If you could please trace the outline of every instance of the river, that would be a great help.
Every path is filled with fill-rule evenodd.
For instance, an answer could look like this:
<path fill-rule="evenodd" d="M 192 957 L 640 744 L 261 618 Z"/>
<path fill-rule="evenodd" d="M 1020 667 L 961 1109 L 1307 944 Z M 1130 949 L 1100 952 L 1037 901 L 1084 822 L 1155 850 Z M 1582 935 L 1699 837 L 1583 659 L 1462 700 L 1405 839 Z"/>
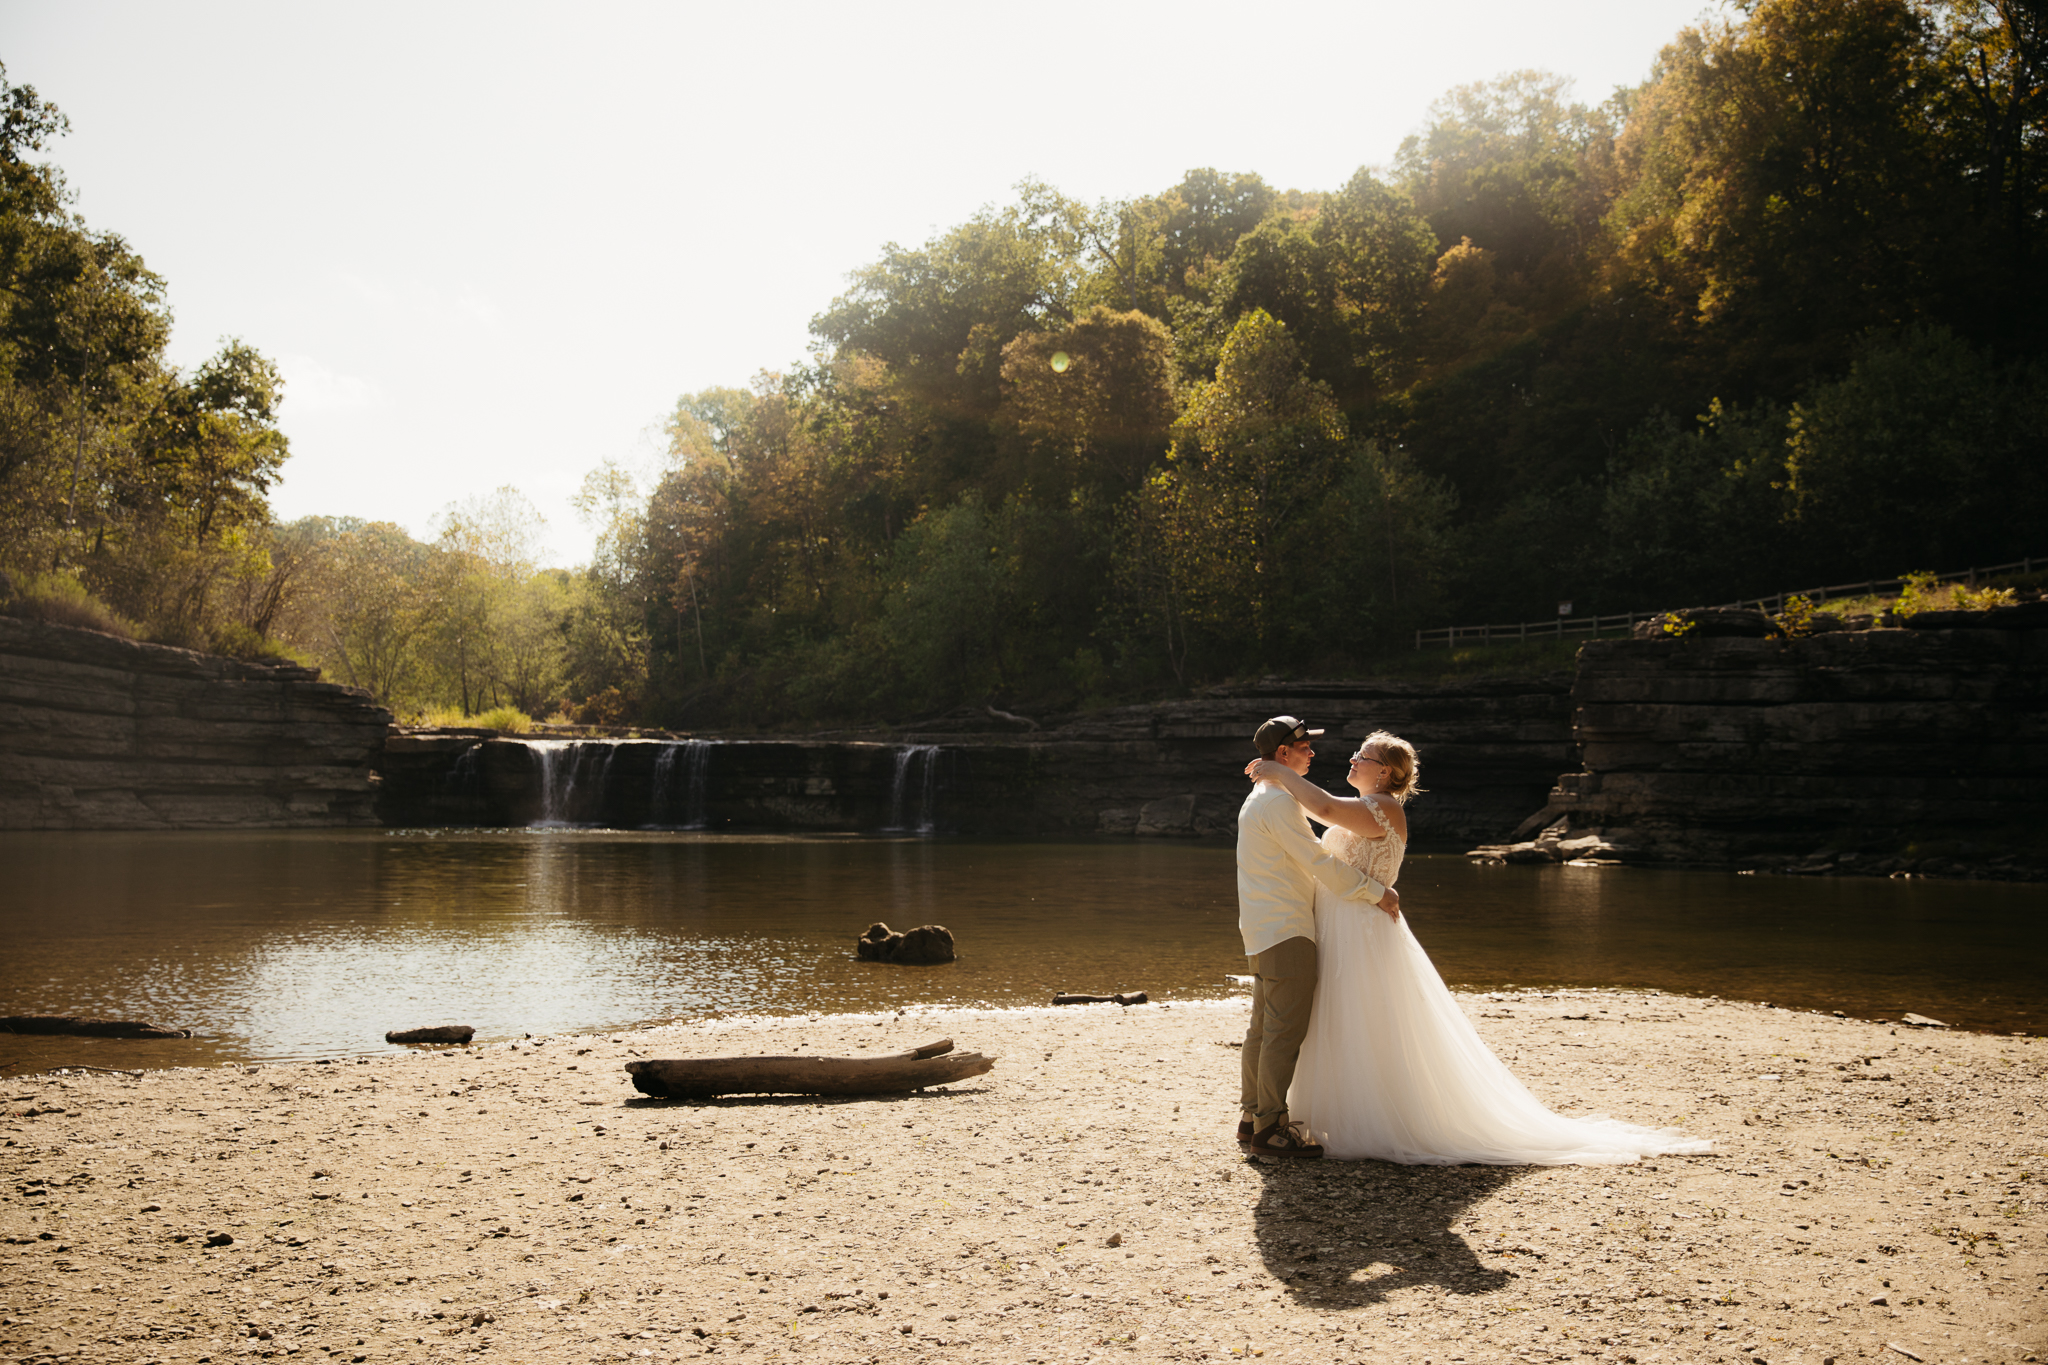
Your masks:
<path fill-rule="evenodd" d="M 1232 855 L 1227 847 L 1148 841 L 1063 844 L 554 830 L 0 834 L 0 1014 L 59 1013 L 148 1020 L 196 1030 L 192 1040 L 122 1041 L 0 1036 L 0 1070 L 16 1073 L 64 1065 L 168 1066 L 348 1056 L 385 1050 L 385 1030 L 444 1022 L 473 1024 L 484 1038 L 612 1028 L 713 1014 L 861 1011 L 938 1004 L 1044 1004 L 1055 991 L 1145 990 L 1160 1001 L 1240 992 Z M 2048 1015 L 2038 987 L 2048 976 L 2048 923 L 2039 886 L 1758 877 L 1711 871 L 1476 866 L 1458 857 L 1415 857 L 1400 879 L 1407 914 L 1449 983 L 1466 988 L 1618 986 L 1747 999 L 1886 1019 L 1910 1010 L 1968 1028 L 2037 1032 Z M 944 967 L 890 967 L 856 961 L 852 942 L 877 919 L 897 928 L 941 922 L 957 935 L 962 959 Z"/>

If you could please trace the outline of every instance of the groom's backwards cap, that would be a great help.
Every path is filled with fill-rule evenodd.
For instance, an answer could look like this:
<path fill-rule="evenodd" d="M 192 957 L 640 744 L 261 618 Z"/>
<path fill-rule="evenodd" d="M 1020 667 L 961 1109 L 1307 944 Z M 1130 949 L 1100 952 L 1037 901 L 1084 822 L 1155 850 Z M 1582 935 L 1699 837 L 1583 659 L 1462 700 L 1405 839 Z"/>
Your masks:
<path fill-rule="evenodd" d="M 1254 735 L 1254 743 L 1262 756 L 1270 756 L 1280 745 L 1299 743 L 1308 737 L 1324 735 L 1324 729 L 1308 727 L 1304 721 L 1292 716 L 1283 715 L 1269 719 L 1260 725 Z"/>

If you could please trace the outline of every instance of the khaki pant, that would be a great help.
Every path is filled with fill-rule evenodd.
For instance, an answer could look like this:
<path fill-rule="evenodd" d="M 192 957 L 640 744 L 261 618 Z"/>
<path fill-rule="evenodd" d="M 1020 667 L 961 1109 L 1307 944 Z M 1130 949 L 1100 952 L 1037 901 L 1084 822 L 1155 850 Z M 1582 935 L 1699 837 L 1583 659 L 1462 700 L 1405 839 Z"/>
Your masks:
<path fill-rule="evenodd" d="M 1241 1110 L 1255 1114 L 1255 1131 L 1261 1131 L 1286 1115 L 1287 1099 L 1301 1046 L 1307 1033 L 1317 983 L 1318 952 L 1315 940 L 1297 935 L 1246 959 L 1255 979 L 1251 1018 L 1242 1051 Z"/>

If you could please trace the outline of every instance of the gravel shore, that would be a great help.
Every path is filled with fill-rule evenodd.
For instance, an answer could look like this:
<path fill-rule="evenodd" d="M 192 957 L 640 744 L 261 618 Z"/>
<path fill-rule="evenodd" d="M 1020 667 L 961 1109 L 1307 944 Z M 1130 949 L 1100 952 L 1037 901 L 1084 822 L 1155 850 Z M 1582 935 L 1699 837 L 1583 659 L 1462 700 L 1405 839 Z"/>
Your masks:
<path fill-rule="evenodd" d="M 1582 991 L 1460 996 L 1486 1038 L 1553 1107 L 1683 1127 L 1716 1143 L 1714 1154 L 1596 1168 L 1429 1168 L 1246 1160 L 1231 1138 L 1244 1001 L 707 1021 L 633 1033 L 556 1037 L 338 1063 L 11 1078 L 5 1119 L 2 1361 L 187 1362 L 253 1359 L 607 1361 L 696 1357 L 833 1362 L 1278 1361 L 1383 1362 L 2026 1361 L 2048 1349 L 2041 1184 L 2048 1165 L 2048 1048 L 2035 1039 L 1952 1033 L 1669 995 Z M 877 1099 L 662 1102 L 636 1096 L 621 1064 L 636 1057 L 895 1052 L 941 1037 L 999 1059 L 991 1074 L 936 1091 Z"/>

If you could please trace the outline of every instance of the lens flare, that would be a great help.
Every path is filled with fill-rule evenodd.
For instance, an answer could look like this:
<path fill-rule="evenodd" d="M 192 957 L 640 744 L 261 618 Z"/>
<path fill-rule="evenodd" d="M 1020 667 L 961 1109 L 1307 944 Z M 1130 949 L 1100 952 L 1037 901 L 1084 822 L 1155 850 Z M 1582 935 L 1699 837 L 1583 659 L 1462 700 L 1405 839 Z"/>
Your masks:
<path fill-rule="evenodd" d="M 1051 368 L 1057 373 L 1062 373 L 1066 371 L 1071 363 L 1071 359 L 1065 351 L 1056 351 L 1051 358 Z"/>

